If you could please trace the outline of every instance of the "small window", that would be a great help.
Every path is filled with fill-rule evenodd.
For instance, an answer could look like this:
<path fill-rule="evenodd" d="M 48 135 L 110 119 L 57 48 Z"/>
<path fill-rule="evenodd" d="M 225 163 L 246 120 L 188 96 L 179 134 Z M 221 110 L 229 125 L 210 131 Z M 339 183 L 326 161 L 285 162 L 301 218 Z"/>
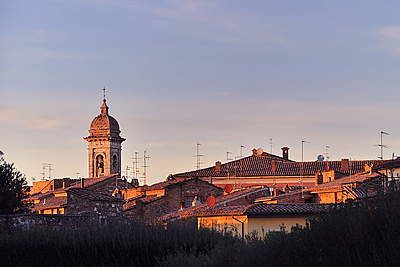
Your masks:
<path fill-rule="evenodd" d="M 192 203 L 194 199 L 196 196 L 186 196 L 185 198 L 184 207 L 191 207 L 192 205 Z M 204 202 L 202 202 L 202 198 L 201 196 L 197 196 L 197 199 L 199 201 L 202 203 Z"/>

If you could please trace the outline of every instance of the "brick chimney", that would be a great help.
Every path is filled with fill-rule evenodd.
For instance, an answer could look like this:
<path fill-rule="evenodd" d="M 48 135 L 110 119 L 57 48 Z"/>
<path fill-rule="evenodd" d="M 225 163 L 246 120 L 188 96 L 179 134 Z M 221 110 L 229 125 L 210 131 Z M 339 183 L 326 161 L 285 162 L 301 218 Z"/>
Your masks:
<path fill-rule="evenodd" d="M 289 154 L 288 152 L 290 148 L 288 147 L 284 147 L 280 148 L 282 149 L 282 158 L 286 159 L 284 160 L 289 160 Z"/>
<path fill-rule="evenodd" d="M 341 164 L 341 171 L 345 172 L 349 171 L 349 159 L 342 159 Z"/>
<path fill-rule="evenodd" d="M 221 171 L 221 163 L 222 162 L 218 161 L 216 162 L 215 163 L 215 173 L 220 173 Z"/>
<path fill-rule="evenodd" d="M 65 189 L 65 188 L 70 186 L 70 178 L 63 178 L 62 183 L 62 188 Z"/>

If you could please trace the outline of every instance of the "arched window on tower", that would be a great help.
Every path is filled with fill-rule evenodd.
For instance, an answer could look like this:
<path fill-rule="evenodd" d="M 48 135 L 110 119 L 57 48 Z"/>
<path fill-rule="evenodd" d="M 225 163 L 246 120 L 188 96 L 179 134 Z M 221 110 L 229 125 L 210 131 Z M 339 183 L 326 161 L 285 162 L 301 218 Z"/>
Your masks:
<path fill-rule="evenodd" d="M 115 155 L 113 155 L 113 171 L 117 171 L 118 161 L 117 160 L 117 156 Z"/>
<path fill-rule="evenodd" d="M 97 174 L 103 174 L 104 172 L 104 159 L 102 155 L 98 155 L 96 158 Z"/>

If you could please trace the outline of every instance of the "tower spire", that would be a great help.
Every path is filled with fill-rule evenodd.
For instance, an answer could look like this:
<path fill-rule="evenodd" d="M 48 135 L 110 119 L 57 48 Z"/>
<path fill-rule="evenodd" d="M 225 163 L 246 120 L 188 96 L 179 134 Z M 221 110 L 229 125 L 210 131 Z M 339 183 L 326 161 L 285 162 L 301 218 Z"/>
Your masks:
<path fill-rule="evenodd" d="M 104 86 L 102 90 L 103 90 L 103 100 L 107 99 L 106 98 L 106 89 Z"/>

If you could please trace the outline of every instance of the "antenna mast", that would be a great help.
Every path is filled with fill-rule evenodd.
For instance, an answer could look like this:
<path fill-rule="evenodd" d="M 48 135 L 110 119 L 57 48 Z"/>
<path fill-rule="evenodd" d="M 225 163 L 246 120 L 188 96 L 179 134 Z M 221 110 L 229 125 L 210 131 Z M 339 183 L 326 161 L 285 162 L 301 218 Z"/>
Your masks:
<path fill-rule="evenodd" d="M 271 137 L 269 140 L 270 147 L 270 151 L 271 155 L 273 152 L 273 148 L 275 144 L 274 142 L 273 144 L 273 140 Z"/>
<path fill-rule="evenodd" d="M 389 133 L 382 131 L 380 133 L 380 144 L 376 145 L 380 147 L 380 157 L 377 158 L 380 158 L 382 160 L 384 159 L 383 150 L 383 148 L 387 148 L 387 146 L 383 144 L 383 135 L 389 135 Z"/>
<path fill-rule="evenodd" d="M 199 144 L 198 142 L 196 145 L 196 170 L 199 170 L 201 166 L 201 157 L 205 156 L 204 155 L 200 155 L 199 152 L 199 146 L 201 146 L 200 142 Z"/>
<path fill-rule="evenodd" d="M 241 145 L 240 148 L 240 158 L 244 157 L 243 156 L 243 151 L 242 151 L 244 147 L 245 149 L 245 146 Z"/>
<path fill-rule="evenodd" d="M 148 166 L 147 166 L 146 162 L 151 158 L 150 156 L 146 156 L 147 151 L 144 151 L 144 154 L 143 159 L 144 165 L 142 166 L 143 168 L 143 176 L 144 184 L 147 184 L 147 167 L 150 167 Z"/>

